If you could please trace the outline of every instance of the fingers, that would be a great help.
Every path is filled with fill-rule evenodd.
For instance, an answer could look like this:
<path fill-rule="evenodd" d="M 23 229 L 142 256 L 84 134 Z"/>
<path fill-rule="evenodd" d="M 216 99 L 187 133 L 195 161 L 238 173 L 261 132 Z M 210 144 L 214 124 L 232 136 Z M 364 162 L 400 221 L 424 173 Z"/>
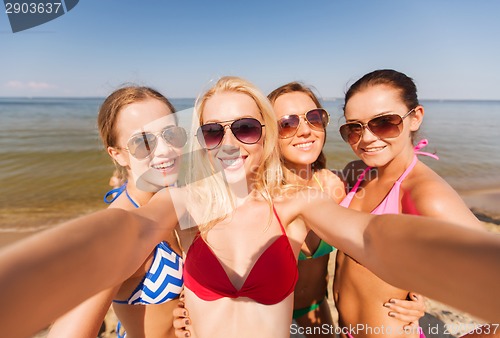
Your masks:
<path fill-rule="evenodd" d="M 414 304 L 418 306 L 421 311 L 424 312 L 426 311 L 425 298 L 425 297 L 419 294 L 411 292 L 409 292 L 408 295 L 408 299 L 410 299 L 415 302 Z"/>
<path fill-rule="evenodd" d="M 178 307 L 173 309 L 173 315 L 174 319 L 189 319 L 189 317 L 188 310 L 183 307 Z"/>
<path fill-rule="evenodd" d="M 425 313 L 425 304 L 423 300 L 423 297 L 419 295 L 411 294 L 410 296 L 413 300 L 390 299 L 388 303 L 384 303 L 384 307 L 389 309 L 388 315 L 401 321 L 407 323 L 411 323 L 413 322 L 418 323 L 419 318 L 423 317 Z"/>
<path fill-rule="evenodd" d="M 175 330 L 175 336 L 179 338 L 184 337 L 191 337 L 191 324 L 187 309 L 181 308 L 182 307 L 178 307 L 173 310 L 174 321 L 173 319 L 173 326 Z"/>
<path fill-rule="evenodd" d="M 173 320 L 173 326 L 175 330 L 175 336 L 179 338 L 186 337 L 191 337 L 191 327 L 189 318 L 178 318 Z"/>

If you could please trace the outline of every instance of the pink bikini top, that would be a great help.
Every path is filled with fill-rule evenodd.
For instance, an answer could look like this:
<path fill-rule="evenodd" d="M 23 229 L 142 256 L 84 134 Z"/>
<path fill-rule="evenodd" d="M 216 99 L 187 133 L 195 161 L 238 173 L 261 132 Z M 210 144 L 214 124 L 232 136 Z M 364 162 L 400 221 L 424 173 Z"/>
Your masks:
<path fill-rule="evenodd" d="M 427 140 L 423 138 L 414 148 L 415 155 L 410 165 L 396 181 L 390 191 L 382 201 L 370 214 L 400 214 L 400 200 L 399 196 L 401 183 L 407 176 L 415 166 L 418 160 L 416 155 L 423 155 L 431 157 L 438 160 L 439 158 L 435 154 L 419 151 L 428 144 Z M 367 167 L 359 177 L 356 183 L 339 205 L 348 208 L 354 196 L 366 174 L 372 167 Z"/>
<path fill-rule="evenodd" d="M 274 213 L 281 228 L 282 234 L 262 253 L 253 266 L 240 290 L 235 288 L 217 257 L 200 235 L 196 237 L 189 249 L 186 258 L 184 268 L 184 280 L 185 286 L 195 293 L 200 298 L 207 301 L 216 300 L 225 297 L 233 298 L 246 297 L 250 298 L 261 304 L 269 305 L 279 303 L 294 291 L 295 286 L 298 276 L 297 261 L 283 226 L 273 206 Z"/>

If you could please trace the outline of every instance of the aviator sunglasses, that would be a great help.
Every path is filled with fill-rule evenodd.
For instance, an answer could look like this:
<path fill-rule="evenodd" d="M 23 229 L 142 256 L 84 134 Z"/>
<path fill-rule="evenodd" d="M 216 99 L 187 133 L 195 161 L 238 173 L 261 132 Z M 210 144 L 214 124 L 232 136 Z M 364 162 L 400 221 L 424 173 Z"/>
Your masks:
<path fill-rule="evenodd" d="M 254 144 L 258 142 L 262 135 L 262 127 L 265 127 L 256 118 L 241 118 L 240 119 L 209 123 L 200 126 L 197 132 L 197 137 L 200 145 L 209 150 L 216 148 L 223 140 L 225 133 L 225 127 L 228 126 L 236 139 L 240 142 L 246 144 Z"/>
<path fill-rule="evenodd" d="M 165 142 L 176 148 L 181 148 L 187 143 L 187 135 L 185 129 L 177 126 L 168 126 L 158 133 L 146 132 L 141 132 L 130 137 L 127 143 L 127 148 L 125 148 L 134 158 L 141 160 L 147 157 L 152 153 L 153 153 L 158 143 L 158 136 L 161 136 Z"/>
<path fill-rule="evenodd" d="M 369 130 L 373 134 L 379 138 L 383 139 L 386 138 L 393 138 L 399 136 L 402 130 L 402 123 L 405 118 L 415 111 L 415 107 L 403 116 L 396 114 L 381 115 L 370 120 L 366 123 L 354 122 L 350 122 L 343 125 L 338 129 L 344 141 L 352 145 L 356 143 L 360 140 L 365 128 Z"/>
<path fill-rule="evenodd" d="M 330 117 L 327 111 L 321 108 L 317 108 L 309 111 L 304 114 L 300 115 L 292 114 L 294 115 L 288 115 L 281 117 L 278 121 L 279 137 L 283 139 L 289 138 L 294 136 L 297 132 L 299 128 L 300 122 L 300 117 L 303 116 L 305 120 L 309 125 L 312 129 L 324 131 L 329 122 Z"/>

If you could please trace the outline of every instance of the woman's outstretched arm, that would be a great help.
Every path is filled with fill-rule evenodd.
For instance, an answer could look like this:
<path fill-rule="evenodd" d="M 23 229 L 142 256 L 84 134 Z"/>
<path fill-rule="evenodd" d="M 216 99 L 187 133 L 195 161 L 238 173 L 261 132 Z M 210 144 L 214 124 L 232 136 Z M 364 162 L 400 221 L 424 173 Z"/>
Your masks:
<path fill-rule="evenodd" d="M 346 209 L 338 206 L 316 192 L 312 194 L 301 192 L 301 196 L 293 201 L 292 206 L 297 210 L 318 236 L 345 252 L 390 284 L 408 290 L 413 290 L 493 322 L 500 321 L 500 290 L 497 285 L 500 278 L 500 236 L 481 230 L 472 229 L 427 217 L 402 215 L 381 215 L 377 216 Z"/>
<path fill-rule="evenodd" d="M 42 329 L 54 320 L 81 302 L 102 290 L 118 284 L 137 270 L 157 243 L 161 241 L 165 231 L 171 231 L 178 222 L 168 193 L 158 193 L 148 205 L 130 212 L 119 209 L 108 209 L 65 223 L 4 248 L 0 253 L 0 326 L 5 337 L 28 337 Z"/>
<path fill-rule="evenodd" d="M 497 284 L 500 279 L 500 236 L 485 231 L 465 228 L 431 218 L 412 216 L 384 215 L 374 218 L 368 225 L 364 233 L 367 267 L 391 284 L 404 286 L 485 319 L 497 323 L 500 319 L 500 291 Z"/>

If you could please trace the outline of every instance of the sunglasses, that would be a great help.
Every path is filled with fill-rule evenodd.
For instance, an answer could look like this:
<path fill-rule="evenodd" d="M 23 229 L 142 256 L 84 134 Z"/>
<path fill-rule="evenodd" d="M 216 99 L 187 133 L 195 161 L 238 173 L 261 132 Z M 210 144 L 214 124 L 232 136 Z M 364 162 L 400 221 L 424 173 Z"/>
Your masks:
<path fill-rule="evenodd" d="M 313 109 L 301 115 L 296 115 L 296 114 L 284 116 L 278 120 L 279 137 L 283 139 L 289 138 L 294 136 L 297 132 L 299 128 L 301 118 L 299 117 L 304 116 L 305 120 L 309 125 L 312 129 L 324 131 L 328 124 L 330 119 L 330 117 L 327 111 L 321 108 L 316 108 L 318 109 Z"/>
<path fill-rule="evenodd" d="M 346 123 L 339 128 L 339 131 L 344 141 L 352 145 L 358 142 L 361 138 L 365 128 L 369 130 L 373 134 L 381 139 L 388 138 L 393 138 L 399 136 L 402 130 L 402 123 L 405 118 L 415 111 L 415 107 L 403 116 L 396 114 L 381 115 L 370 120 L 366 123 L 354 122 Z"/>
<path fill-rule="evenodd" d="M 219 146 L 223 139 L 225 134 L 225 129 L 228 125 L 235 138 L 240 142 L 246 144 L 254 144 L 258 142 L 262 135 L 262 127 L 265 127 L 256 118 L 242 118 L 234 120 L 224 121 L 217 123 L 208 123 L 200 126 L 197 132 L 197 137 L 200 144 L 206 149 L 211 150 Z M 228 122 L 232 122 L 229 125 Z"/>
<path fill-rule="evenodd" d="M 134 135 L 128 140 L 126 149 L 134 158 L 141 160 L 147 157 L 152 153 L 153 153 L 158 143 L 158 136 L 161 136 L 165 142 L 176 148 L 181 148 L 187 143 L 187 135 L 185 129 L 177 126 L 168 126 L 158 133 L 142 132 Z"/>

